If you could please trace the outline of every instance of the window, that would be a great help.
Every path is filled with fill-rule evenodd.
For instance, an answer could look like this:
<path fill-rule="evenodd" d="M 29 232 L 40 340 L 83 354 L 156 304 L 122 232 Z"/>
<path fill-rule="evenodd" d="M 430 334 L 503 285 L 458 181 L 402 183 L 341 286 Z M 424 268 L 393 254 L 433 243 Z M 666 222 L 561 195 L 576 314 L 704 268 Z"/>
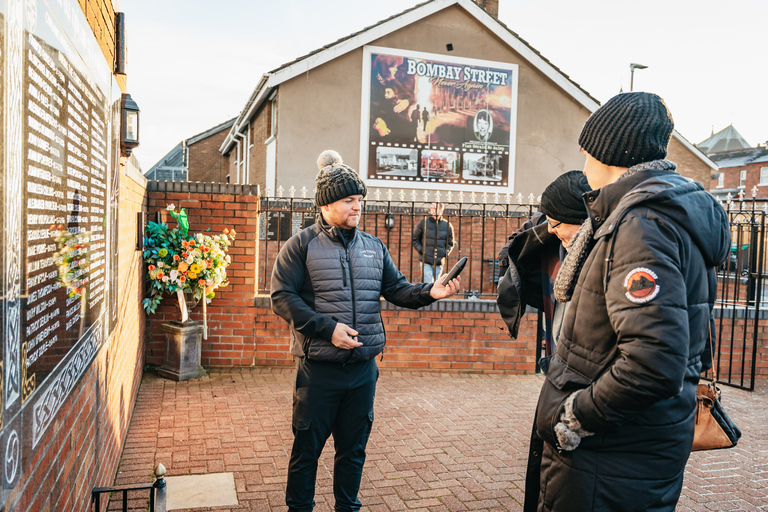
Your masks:
<path fill-rule="evenodd" d="M 742 170 L 741 172 L 740 170 L 740 178 L 739 187 L 744 187 L 746 186 L 747 172 L 746 170 Z"/>
<path fill-rule="evenodd" d="M 759 184 L 762 185 L 768 185 L 768 167 L 762 167 L 760 170 L 760 179 Z"/>
<path fill-rule="evenodd" d="M 718 178 L 717 184 L 717 188 L 723 188 L 724 186 L 724 172 L 722 171 L 720 171 Z"/>

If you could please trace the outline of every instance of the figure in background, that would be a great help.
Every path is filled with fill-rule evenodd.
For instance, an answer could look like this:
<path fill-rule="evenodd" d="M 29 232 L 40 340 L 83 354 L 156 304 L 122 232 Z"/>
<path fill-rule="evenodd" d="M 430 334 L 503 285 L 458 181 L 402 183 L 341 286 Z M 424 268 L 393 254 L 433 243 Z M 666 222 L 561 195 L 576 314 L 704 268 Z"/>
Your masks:
<path fill-rule="evenodd" d="M 415 309 L 452 295 L 459 290 L 459 278 L 446 284 L 411 284 L 395 266 L 386 247 L 380 239 L 357 229 L 361 213 L 361 202 L 366 194 L 366 186 L 353 169 L 345 165 L 336 151 L 325 151 L 319 157 L 315 200 L 320 209 L 319 221 L 291 237 L 279 251 L 271 276 L 271 296 L 273 311 L 289 323 L 292 332 L 290 352 L 296 360 L 297 372 L 293 397 L 292 427 L 294 439 L 288 470 L 286 501 L 289 512 L 307 512 L 313 510 L 318 460 L 329 436 L 333 436 L 335 452 L 333 475 L 333 487 L 336 511 L 358 511 L 361 506 L 358 495 L 366 453 L 366 447 L 374 417 L 374 395 L 379 372 L 374 358 L 383 351 L 386 339 L 380 309 L 381 297 L 399 306 Z"/>
<path fill-rule="evenodd" d="M 443 217 L 444 205 L 437 203 L 431 203 L 429 215 L 418 222 L 413 232 L 412 239 L 413 246 L 419 255 L 422 263 L 423 281 L 427 283 L 435 282 L 436 278 L 441 274 L 446 257 L 453 249 L 456 244 L 454 238 L 453 225 Z"/>

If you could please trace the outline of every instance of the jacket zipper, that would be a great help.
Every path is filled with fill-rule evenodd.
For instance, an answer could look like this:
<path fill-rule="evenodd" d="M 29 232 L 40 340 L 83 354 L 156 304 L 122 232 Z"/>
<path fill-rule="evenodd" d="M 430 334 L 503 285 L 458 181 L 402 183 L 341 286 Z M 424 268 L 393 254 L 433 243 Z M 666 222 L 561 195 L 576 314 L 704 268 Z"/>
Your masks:
<path fill-rule="evenodd" d="M 352 308 L 352 315 L 353 323 L 352 328 L 356 330 L 356 300 L 355 295 L 353 274 L 351 268 L 351 260 L 348 245 L 345 250 L 347 261 L 347 268 L 349 273 L 350 287 L 351 298 Z"/>

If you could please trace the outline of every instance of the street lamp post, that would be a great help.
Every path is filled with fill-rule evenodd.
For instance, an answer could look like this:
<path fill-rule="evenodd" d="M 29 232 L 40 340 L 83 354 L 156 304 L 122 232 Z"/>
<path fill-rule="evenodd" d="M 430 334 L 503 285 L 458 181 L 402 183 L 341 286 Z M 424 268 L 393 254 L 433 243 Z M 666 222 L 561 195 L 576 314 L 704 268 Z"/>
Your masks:
<path fill-rule="evenodd" d="M 636 63 L 632 63 L 630 64 L 631 76 L 630 87 L 630 91 L 633 91 L 633 84 L 634 70 L 637 69 L 646 69 L 648 66 Z"/>

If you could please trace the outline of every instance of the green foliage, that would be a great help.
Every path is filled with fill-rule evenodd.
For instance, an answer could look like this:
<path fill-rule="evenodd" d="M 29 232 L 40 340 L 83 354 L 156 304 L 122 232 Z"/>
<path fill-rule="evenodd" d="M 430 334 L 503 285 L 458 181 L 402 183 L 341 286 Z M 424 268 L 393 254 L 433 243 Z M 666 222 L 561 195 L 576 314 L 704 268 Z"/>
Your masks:
<path fill-rule="evenodd" d="M 214 289 L 228 285 L 226 270 L 231 261 L 227 251 L 237 232 L 225 229 L 221 235 L 188 234 L 187 213 L 183 209 L 177 213 L 173 204 L 165 208 L 178 221 L 179 226 L 170 230 L 165 223 L 148 222 L 145 231 L 145 249 L 142 256 L 147 266 L 146 278 L 147 284 L 147 294 L 142 303 L 147 315 L 155 312 L 165 294 L 173 294 L 180 290 L 193 295 L 196 300 L 202 300 L 204 295 L 208 300 L 214 298 Z"/>

